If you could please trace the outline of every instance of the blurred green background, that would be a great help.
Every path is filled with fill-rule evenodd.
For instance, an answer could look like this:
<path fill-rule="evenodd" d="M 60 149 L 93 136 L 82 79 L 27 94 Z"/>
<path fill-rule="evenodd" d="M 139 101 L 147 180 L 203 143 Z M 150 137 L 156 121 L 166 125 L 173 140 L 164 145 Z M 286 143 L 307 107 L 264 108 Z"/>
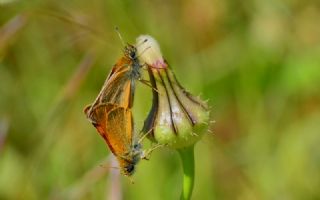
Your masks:
<path fill-rule="evenodd" d="M 117 194 L 124 199 L 179 199 L 182 175 L 179 157 L 176 152 L 163 148 L 154 152 L 150 160 L 139 163 L 133 185 L 127 177 L 121 177 L 121 187 L 117 181 L 117 174 L 110 175 L 110 164 L 103 163 L 110 153 L 102 139 L 83 114 L 83 107 L 94 100 L 112 66 L 122 54 L 122 45 L 113 27 L 118 26 L 125 41 L 133 43 L 139 34 L 150 34 L 158 40 L 164 54 L 182 85 L 194 94 L 201 94 L 202 99 L 208 99 L 212 110 L 212 119 L 217 122 L 210 127 L 211 131 L 196 146 L 196 180 L 193 199 L 320 199 L 320 25 L 320 4 L 317 0 L 297 1 L 243 1 L 237 0 L 139 1 L 96 0 L 46 1 L 0 0 L 0 199 L 117 199 Z M 138 83 L 134 108 L 136 129 L 140 129 L 151 105 L 151 89 Z"/>

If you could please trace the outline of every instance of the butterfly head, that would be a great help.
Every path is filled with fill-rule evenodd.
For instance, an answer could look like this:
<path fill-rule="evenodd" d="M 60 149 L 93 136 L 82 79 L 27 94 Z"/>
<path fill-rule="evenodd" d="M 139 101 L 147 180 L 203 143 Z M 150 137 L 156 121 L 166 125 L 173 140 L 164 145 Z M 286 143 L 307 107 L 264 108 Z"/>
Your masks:
<path fill-rule="evenodd" d="M 124 167 L 123 170 L 123 174 L 127 176 L 129 176 L 133 175 L 133 174 L 135 171 L 135 163 L 130 163 Z"/>
<path fill-rule="evenodd" d="M 136 59 L 137 57 L 137 50 L 135 46 L 128 44 L 127 44 L 124 49 L 124 52 L 125 56 L 131 59 Z"/>
<path fill-rule="evenodd" d="M 127 176 L 131 176 L 135 171 L 135 167 L 137 163 L 141 160 L 142 154 L 143 154 L 141 148 L 142 150 L 142 146 L 140 143 L 136 143 L 134 144 L 133 145 L 131 151 L 126 155 L 122 157 L 123 161 L 124 162 L 120 162 L 120 166 L 122 163 L 122 173 Z"/>

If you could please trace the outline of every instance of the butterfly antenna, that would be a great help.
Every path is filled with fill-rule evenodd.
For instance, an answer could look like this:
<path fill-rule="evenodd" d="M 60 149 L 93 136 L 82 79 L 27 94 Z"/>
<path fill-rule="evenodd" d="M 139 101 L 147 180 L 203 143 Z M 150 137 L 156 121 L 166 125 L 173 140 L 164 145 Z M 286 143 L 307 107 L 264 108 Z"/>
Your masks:
<path fill-rule="evenodd" d="M 157 149 L 168 145 L 166 144 L 157 144 L 155 145 L 149 149 L 145 151 L 144 152 L 142 157 L 140 158 L 142 159 L 149 160 L 149 158 L 152 152 Z"/>
<path fill-rule="evenodd" d="M 136 57 L 139 57 L 149 49 L 152 47 L 150 46 L 146 48 Z M 147 40 L 147 39 L 146 38 L 146 40 Z"/>
<path fill-rule="evenodd" d="M 103 168 L 109 169 L 113 169 L 120 170 L 120 168 L 115 166 L 110 166 L 102 164 L 98 165 Z"/>
<path fill-rule="evenodd" d="M 147 37 L 146 39 L 142 41 L 138 44 L 136 46 L 137 49 L 142 45 L 148 41 Z M 150 46 L 148 47 L 141 52 L 137 57 L 140 57 L 144 52 L 150 48 L 152 47 Z"/>
<path fill-rule="evenodd" d="M 147 37 L 145 40 L 141 41 L 141 43 L 137 44 L 136 47 L 137 49 L 139 47 L 143 44 L 148 41 Z"/>
<path fill-rule="evenodd" d="M 134 184 L 135 183 L 133 177 L 128 177 L 129 180 L 131 184 Z"/>
<path fill-rule="evenodd" d="M 126 46 L 122 36 L 120 32 L 118 27 L 115 27 L 115 30 L 117 33 L 123 46 Z"/>

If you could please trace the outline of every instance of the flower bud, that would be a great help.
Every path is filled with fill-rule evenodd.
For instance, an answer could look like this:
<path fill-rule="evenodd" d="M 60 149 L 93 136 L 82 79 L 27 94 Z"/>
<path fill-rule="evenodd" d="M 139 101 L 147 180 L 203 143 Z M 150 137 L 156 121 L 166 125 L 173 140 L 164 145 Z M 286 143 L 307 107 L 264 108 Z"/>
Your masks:
<path fill-rule="evenodd" d="M 192 145 L 198 141 L 207 129 L 209 118 L 209 112 L 206 103 L 188 92 L 180 85 L 172 71 L 168 66 L 167 62 L 163 58 L 158 44 L 151 36 L 140 36 L 137 40 L 137 48 L 141 63 L 147 65 L 151 84 L 153 88 L 153 104 L 148 116 L 145 121 L 143 130 L 145 133 L 149 133 L 149 138 L 158 143 L 167 145 L 174 148 L 182 148 Z"/>

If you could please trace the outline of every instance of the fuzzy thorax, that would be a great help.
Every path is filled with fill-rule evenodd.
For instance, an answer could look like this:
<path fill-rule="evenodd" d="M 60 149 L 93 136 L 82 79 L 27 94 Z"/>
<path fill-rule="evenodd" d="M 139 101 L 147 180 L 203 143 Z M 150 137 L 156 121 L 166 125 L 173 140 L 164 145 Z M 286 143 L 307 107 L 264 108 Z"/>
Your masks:
<path fill-rule="evenodd" d="M 145 63 L 155 68 L 165 68 L 168 66 L 167 65 L 164 60 L 158 43 L 157 42 L 154 38 L 148 35 L 140 35 L 136 40 L 136 47 L 138 52 L 139 58 L 142 63 Z"/>

